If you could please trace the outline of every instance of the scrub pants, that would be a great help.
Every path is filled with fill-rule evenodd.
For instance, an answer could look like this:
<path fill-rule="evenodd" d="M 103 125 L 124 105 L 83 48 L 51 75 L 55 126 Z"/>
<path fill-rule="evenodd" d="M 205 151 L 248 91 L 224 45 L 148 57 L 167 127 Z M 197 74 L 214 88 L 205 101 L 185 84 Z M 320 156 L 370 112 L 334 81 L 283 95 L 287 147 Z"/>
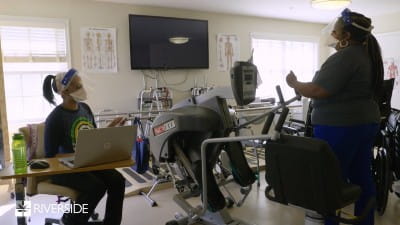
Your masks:
<path fill-rule="evenodd" d="M 328 143 L 340 162 L 341 170 L 343 178 L 353 184 L 358 185 L 361 187 L 362 192 L 359 199 L 355 204 L 354 214 L 357 216 L 361 214 L 363 210 L 370 198 L 376 195 L 375 185 L 373 179 L 371 164 L 372 164 L 373 154 L 372 150 L 376 135 L 379 129 L 379 124 L 364 124 L 366 125 L 344 126 L 336 126 L 314 125 L 314 137 L 325 141 Z M 358 224 L 362 225 L 374 225 L 374 210 L 371 210 L 365 220 Z M 326 220 L 324 225 L 337 225 L 338 223 L 330 220 Z"/>
<path fill-rule="evenodd" d="M 72 188 L 78 192 L 80 192 L 75 203 L 78 204 L 87 204 L 88 213 L 72 214 L 68 214 L 64 213 L 62 220 L 66 225 L 86 225 L 89 218 L 93 213 L 97 205 L 107 192 L 107 197 L 105 215 L 103 222 L 104 225 L 121 225 L 123 204 L 125 188 L 125 179 L 116 169 L 109 169 L 111 170 L 106 170 L 86 172 L 78 173 L 62 174 L 51 176 L 52 183 Z"/>

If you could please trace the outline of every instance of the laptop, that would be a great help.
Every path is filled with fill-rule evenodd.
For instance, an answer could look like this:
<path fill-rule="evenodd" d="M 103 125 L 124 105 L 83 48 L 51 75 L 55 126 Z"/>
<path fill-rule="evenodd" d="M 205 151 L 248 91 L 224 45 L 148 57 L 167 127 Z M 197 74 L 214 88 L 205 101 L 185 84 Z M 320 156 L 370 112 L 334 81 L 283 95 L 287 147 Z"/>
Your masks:
<path fill-rule="evenodd" d="M 126 160 L 131 158 L 132 150 L 136 140 L 137 128 L 136 126 L 123 126 L 119 127 L 101 128 L 94 129 L 80 130 L 78 134 L 74 156 L 59 158 L 59 161 L 70 168 L 75 168 L 91 166 L 119 161 Z"/>

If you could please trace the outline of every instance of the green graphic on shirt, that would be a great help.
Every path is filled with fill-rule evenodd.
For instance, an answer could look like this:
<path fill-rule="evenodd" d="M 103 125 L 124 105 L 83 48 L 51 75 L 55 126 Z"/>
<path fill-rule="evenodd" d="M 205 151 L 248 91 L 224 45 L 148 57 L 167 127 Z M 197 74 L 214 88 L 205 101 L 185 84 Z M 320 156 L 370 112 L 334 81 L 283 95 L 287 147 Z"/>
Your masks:
<path fill-rule="evenodd" d="M 85 117 L 78 117 L 74 122 L 71 127 L 71 131 L 70 133 L 73 147 L 75 148 L 75 146 L 79 130 L 88 129 L 93 129 L 94 127 L 91 121 L 90 121 Z"/>

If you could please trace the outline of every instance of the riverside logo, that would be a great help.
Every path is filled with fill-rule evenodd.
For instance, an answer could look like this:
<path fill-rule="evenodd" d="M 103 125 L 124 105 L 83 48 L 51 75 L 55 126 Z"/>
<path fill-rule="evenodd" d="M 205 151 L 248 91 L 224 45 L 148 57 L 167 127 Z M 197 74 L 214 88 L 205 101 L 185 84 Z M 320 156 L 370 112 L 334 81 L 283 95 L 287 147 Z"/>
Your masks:
<path fill-rule="evenodd" d="M 60 213 L 84 214 L 88 213 L 88 204 L 34 204 L 32 205 L 31 201 L 26 201 L 18 200 L 16 205 L 15 214 L 16 217 L 30 217 L 33 213 L 38 214 L 49 213 L 53 214 Z"/>

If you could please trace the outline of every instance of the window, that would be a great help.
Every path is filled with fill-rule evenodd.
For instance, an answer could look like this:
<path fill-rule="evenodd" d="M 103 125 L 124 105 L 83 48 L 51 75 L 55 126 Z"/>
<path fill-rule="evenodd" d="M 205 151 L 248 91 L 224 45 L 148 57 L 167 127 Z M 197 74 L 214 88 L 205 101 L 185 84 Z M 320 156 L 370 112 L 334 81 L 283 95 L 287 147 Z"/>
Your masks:
<path fill-rule="evenodd" d="M 0 17 L 0 35 L 3 58 L 4 79 L 5 87 L 8 125 L 10 133 L 16 132 L 19 127 L 26 126 L 27 123 L 32 123 L 43 122 L 53 107 L 43 98 L 42 91 L 42 86 L 45 76 L 49 74 L 54 74 L 60 71 L 64 71 L 68 69 L 69 65 L 68 43 L 67 36 L 67 23 L 65 20 L 49 19 L 27 19 L 12 17 Z"/>
<path fill-rule="evenodd" d="M 257 89 L 256 96 L 260 98 L 271 97 L 277 97 L 275 86 L 280 84 L 285 100 L 294 97 L 294 92 L 286 83 L 286 75 L 292 70 L 300 81 L 311 81 L 314 75 L 318 65 L 318 39 L 305 37 L 285 37 L 268 34 L 252 34 L 251 37 L 252 47 L 254 51 L 253 56 L 254 63 L 258 68 L 262 83 Z"/>

